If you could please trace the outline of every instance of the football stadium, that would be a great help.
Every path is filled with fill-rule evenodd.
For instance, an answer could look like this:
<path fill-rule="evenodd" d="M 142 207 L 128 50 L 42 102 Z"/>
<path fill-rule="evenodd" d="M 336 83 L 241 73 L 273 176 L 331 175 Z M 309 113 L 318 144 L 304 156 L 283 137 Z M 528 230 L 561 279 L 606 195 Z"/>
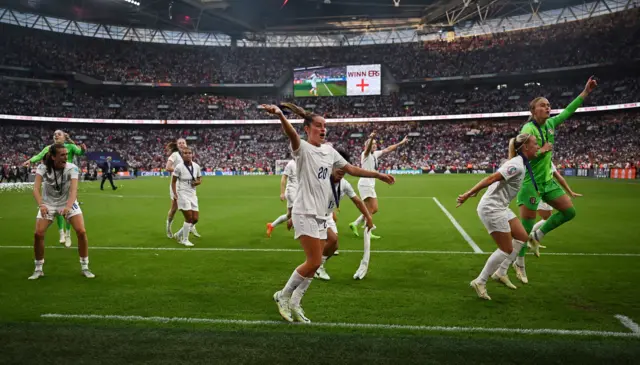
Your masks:
<path fill-rule="evenodd" d="M 0 144 L 0 364 L 470 364 L 633 364 L 640 358 L 640 214 L 640 4 L 634 0 L 109 0 L 6 0 L 0 6 Z"/>

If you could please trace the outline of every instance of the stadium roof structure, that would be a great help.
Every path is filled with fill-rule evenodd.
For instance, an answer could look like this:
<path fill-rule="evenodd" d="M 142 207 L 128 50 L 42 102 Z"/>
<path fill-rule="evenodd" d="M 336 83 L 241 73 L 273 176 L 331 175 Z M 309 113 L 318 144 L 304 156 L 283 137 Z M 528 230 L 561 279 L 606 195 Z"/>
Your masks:
<path fill-rule="evenodd" d="M 0 10 L 0 22 L 57 31 L 50 23 L 60 21 L 73 22 L 61 32 L 68 33 L 68 29 L 86 36 L 84 29 L 96 29 L 94 36 L 151 42 L 184 43 L 199 45 L 227 45 L 236 43 L 240 46 L 315 46 L 357 45 L 427 40 L 442 37 L 452 31 L 458 36 L 492 33 L 508 30 L 528 28 L 581 19 L 622 10 L 635 6 L 635 0 L 597 0 L 587 3 L 582 0 L 54 0 L 3 0 Z M 106 26 L 88 27 L 80 23 L 114 26 L 138 31 L 110 32 Z M 210 43 L 209 38 L 199 35 L 216 34 Z M 106 36 L 98 35 L 102 29 L 106 30 Z M 146 39 L 148 33 L 154 33 L 154 38 Z M 46 26 L 35 25 L 39 22 Z"/>

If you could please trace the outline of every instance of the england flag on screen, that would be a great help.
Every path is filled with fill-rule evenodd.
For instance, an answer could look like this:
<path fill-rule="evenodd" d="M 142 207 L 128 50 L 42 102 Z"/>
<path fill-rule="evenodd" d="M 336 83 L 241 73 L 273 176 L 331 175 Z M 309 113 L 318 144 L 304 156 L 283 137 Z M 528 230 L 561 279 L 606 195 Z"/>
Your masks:
<path fill-rule="evenodd" d="M 381 65 L 377 64 L 375 65 L 367 65 L 347 66 L 347 96 L 372 95 L 380 95 L 381 91 Z"/>

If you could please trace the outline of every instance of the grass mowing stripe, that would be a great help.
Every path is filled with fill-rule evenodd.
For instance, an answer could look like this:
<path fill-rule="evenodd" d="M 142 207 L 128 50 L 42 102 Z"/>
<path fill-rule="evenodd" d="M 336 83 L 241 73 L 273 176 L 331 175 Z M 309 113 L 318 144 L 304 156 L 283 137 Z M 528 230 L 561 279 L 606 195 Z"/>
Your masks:
<path fill-rule="evenodd" d="M 474 251 L 476 253 L 484 253 L 479 247 L 472 239 L 464 230 L 453 216 L 449 212 L 439 201 L 436 197 L 433 197 L 433 201 L 438 205 L 443 212 L 449 219 L 465 240 Z"/>
<path fill-rule="evenodd" d="M 303 252 L 303 249 L 269 248 L 235 248 L 213 247 L 194 247 L 190 248 L 178 247 L 127 247 L 123 246 L 119 247 L 115 246 L 111 247 L 107 246 L 91 246 L 89 250 L 121 250 L 154 251 L 211 251 L 234 252 Z M 422 255 L 488 255 L 488 252 L 446 251 L 412 250 L 371 250 L 372 253 Z M 640 257 L 640 254 L 628 253 L 546 253 L 542 256 L 584 256 L 607 257 Z M 0 245 L 0 249 L 32 249 L 34 246 L 28 245 L 16 246 L 18 245 L 6 246 Z M 363 250 L 350 250 L 346 249 L 339 252 L 352 253 L 363 253 Z M 65 247 L 59 246 L 47 246 L 46 249 L 66 249 Z M 527 254 L 533 255 L 531 252 Z"/>
<path fill-rule="evenodd" d="M 616 317 L 624 326 L 628 328 L 634 333 L 640 335 L 640 326 L 633 321 L 633 320 L 628 317 L 621 315 L 617 314 L 619 315 L 615 315 L 615 319 Z"/>
<path fill-rule="evenodd" d="M 640 333 L 636 333 L 584 330 L 540 329 L 498 328 L 443 326 L 405 325 L 353 323 L 312 322 L 304 324 L 300 323 L 294 325 L 334 328 L 343 328 L 396 330 L 409 330 L 429 332 L 479 333 L 507 333 L 535 335 L 544 334 L 578 336 L 613 337 L 640 338 Z M 64 314 L 48 313 L 40 315 L 42 318 L 63 319 L 82 319 L 111 320 L 131 322 L 149 322 L 168 323 L 172 322 L 216 324 L 231 324 L 247 326 L 260 326 L 293 325 L 281 321 L 259 320 L 242 320 L 220 319 L 173 317 L 154 317 L 113 315 L 72 315 Z"/>

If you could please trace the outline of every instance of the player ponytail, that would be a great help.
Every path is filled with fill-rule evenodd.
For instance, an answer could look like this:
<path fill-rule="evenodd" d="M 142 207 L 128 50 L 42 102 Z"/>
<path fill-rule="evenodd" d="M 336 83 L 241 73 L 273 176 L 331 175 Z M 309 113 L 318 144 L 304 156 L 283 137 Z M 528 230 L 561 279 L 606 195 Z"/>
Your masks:
<path fill-rule="evenodd" d="M 309 126 L 312 122 L 314 117 L 318 116 L 317 114 L 305 111 L 304 109 L 292 103 L 281 103 L 280 106 L 281 108 L 290 110 L 292 112 L 305 120 L 303 121 L 304 126 Z"/>
<path fill-rule="evenodd" d="M 530 134 L 526 133 L 522 134 L 519 134 L 516 138 L 511 138 L 509 142 L 509 147 L 508 158 L 511 159 L 517 156 L 520 149 L 521 149 L 531 136 Z"/>
<path fill-rule="evenodd" d="M 55 143 L 49 146 L 49 150 L 45 156 L 44 159 L 48 174 L 52 172 L 54 168 L 54 159 L 58 154 L 60 149 L 66 148 L 63 144 L 59 143 Z"/>
<path fill-rule="evenodd" d="M 165 147 L 166 150 L 171 152 L 171 153 L 175 152 L 179 152 L 179 149 L 176 141 L 173 141 L 166 144 Z"/>

